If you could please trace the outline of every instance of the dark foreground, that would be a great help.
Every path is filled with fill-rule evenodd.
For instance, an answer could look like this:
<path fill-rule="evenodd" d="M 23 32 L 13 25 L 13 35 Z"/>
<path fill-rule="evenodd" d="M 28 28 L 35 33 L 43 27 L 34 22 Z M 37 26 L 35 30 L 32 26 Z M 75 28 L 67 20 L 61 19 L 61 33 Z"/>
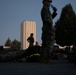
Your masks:
<path fill-rule="evenodd" d="M 37 63 L 32 63 L 18 62 L 6 62 L 0 63 L 0 75 L 76 75 L 76 65 L 72 63 L 70 63 L 66 61 L 62 61 L 54 60 L 53 63 L 49 64 Z"/>

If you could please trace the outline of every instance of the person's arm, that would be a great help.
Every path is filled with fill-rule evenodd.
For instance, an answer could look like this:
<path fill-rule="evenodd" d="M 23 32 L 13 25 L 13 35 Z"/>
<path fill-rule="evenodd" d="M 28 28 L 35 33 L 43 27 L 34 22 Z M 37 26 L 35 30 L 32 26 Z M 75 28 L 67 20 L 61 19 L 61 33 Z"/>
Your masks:
<path fill-rule="evenodd" d="M 57 15 L 57 8 L 55 7 L 51 4 L 51 6 L 54 12 L 53 12 L 52 16 L 53 20 Z"/>
<path fill-rule="evenodd" d="M 29 38 L 30 39 L 28 36 L 27 41 L 30 42 Z"/>

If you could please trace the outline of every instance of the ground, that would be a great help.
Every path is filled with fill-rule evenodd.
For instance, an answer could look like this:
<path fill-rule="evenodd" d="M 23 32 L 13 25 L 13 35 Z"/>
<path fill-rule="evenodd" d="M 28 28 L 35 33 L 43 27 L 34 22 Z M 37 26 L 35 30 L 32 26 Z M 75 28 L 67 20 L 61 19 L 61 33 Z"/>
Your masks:
<path fill-rule="evenodd" d="M 18 62 L 4 62 L 2 63 L 1 61 L 0 66 L 0 75 L 60 75 L 58 74 L 63 75 L 76 75 L 76 65 L 67 61 L 58 60 L 54 60 L 53 63 L 48 64 L 40 63 L 32 63 Z"/>

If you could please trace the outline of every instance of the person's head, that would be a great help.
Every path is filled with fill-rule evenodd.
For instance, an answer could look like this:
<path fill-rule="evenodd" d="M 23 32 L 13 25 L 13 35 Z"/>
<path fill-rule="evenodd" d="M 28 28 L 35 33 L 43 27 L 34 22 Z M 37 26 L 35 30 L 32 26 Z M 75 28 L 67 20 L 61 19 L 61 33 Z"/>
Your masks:
<path fill-rule="evenodd" d="M 36 40 L 36 45 L 38 45 L 38 42 Z"/>
<path fill-rule="evenodd" d="M 35 34 L 31 33 L 30 36 L 33 36 Z"/>
<path fill-rule="evenodd" d="M 50 4 L 51 2 L 52 4 L 52 0 L 43 0 L 43 4 L 49 6 Z"/>

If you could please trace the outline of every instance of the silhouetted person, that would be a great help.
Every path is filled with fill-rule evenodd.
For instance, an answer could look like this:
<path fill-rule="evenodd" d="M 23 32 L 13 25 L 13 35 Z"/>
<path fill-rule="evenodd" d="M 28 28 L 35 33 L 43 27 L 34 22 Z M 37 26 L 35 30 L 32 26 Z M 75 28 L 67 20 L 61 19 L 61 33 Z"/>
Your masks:
<path fill-rule="evenodd" d="M 36 40 L 36 43 L 34 47 L 37 49 L 35 49 L 38 53 L 42 54 L 40 52 L 41 47 Z"/>
<path fill-rule="evenodd" d="M 0 50 L 4 50 L 3 46 L 0 46 Z"/>
<path fill-rule="evenodd" d="M 36 42 L 35 46 L 39 46 L 38 42 L 36 40 Z"/>
<path fill-rule="evenodd" d="M 4 52 L 4 50 L 3 46 L 0 46 L 0 53 L 3 52 Z"/>
<path fill-rule="evenodd" d="M 54 11 L 53 14 L 51 14 L 50 9 L 50 3 L 52 3 L 52 0 L 43 0 L 42 3 L 43 1 L 43 6 L 41 12 L 41 18 L 43 23 L 42 32 L 42 38 L 41 36 L 42 42 L 42 57 L 45 58 L 43 59 L 47 61 L 47 60 L 51 59 L 51 53 L 53 50 L 54 41 L 55 37 L 55 29 L 53 25 L 52 19 L 55 18 L 56 14 L 57 15 L 56 11 L 58 10 L 52 5 L 51 6 Z"/>
<path fill-rule="evenodd" d="M 29 43 L 29 47 L 33 46 L 34 44 L 34 39 L 33 35 L 35 34 L 31 33 L 29 37 L 28 36 L 27 40 Z"/>

